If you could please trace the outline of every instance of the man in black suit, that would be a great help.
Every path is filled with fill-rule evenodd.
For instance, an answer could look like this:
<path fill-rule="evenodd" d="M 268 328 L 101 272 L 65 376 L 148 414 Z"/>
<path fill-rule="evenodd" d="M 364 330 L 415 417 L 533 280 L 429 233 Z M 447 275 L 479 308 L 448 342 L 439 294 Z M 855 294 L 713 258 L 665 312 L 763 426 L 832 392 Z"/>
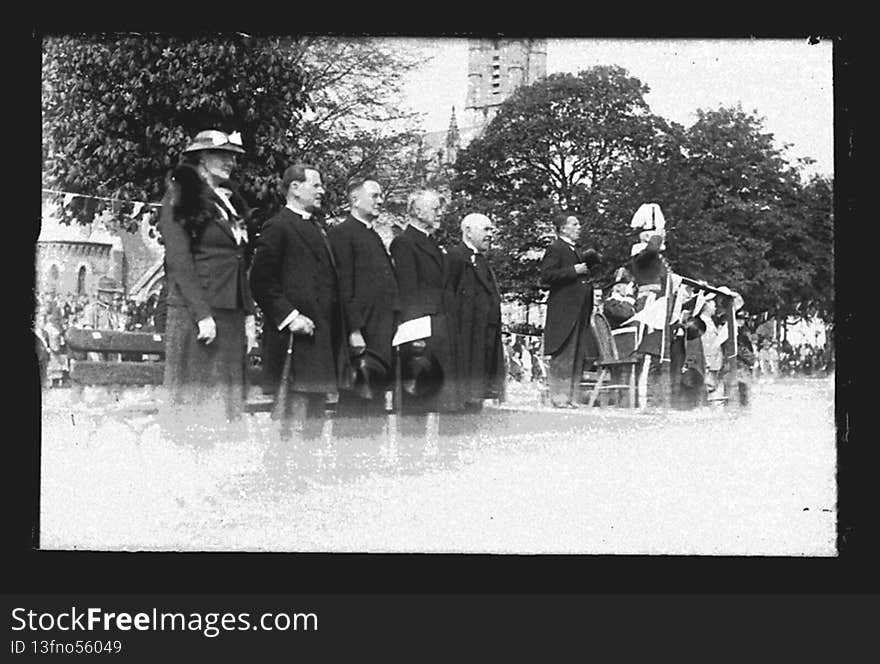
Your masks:
<path fill-rule="evenodd" d="M 486 257 L 495 231 L 492 221 L 485 215 L 475 213 L 465 216 L 461 223 L 462 242 L 449 249 L 450 267 L 450 285 L 455 295 L 453 317 L 456 329 L 455 340 L 457 376 L 461 392 L 460 397 L 466 407 L 472 410 L 480 410 L 485 398 L 503 399 L 505 395 L 505 368 L 501 326 L 500 291 Z"/>
<path fill-rule="evenodd" d="M 257 243 L 250 279 L 253 294 L 264 315 L 263 361 L 265 386 L 275 387 L 280 379 L 289 334 L 295 335 L 288 409 L 295 423 L 322 415 L 326 398 L 349 385 L 351 372 L 346 343 L 346 331 L 335 261 L 322 224 L 313 216 L 320 208 L 324 190 L 319 172 L 314 166 L 296 164 L 286 169 L 281 186 L 286 195 L 286 206 L 263 226 Z"/>
<path fill-rule="evenodd" d="M 449 331 L 451 321 L 448 309 L 453 296 L 449 288 L 449 258 L 432 236 L 439 227 L 442 202 L 440 196 L 432 190 L 421 190 L 411 195 L 408 202 L 409 225 L 391 242 L 390 250 L 398 279 L 402 322 L 430 315 L 431 336 L 423 341 L 415 341 L 411 344 L 426 358 L 439 366 L 438 375 L 428 376 L 437 385 L 431 385 L 428 396 L 405 394 L 407 407 L 428 411 L 445 411 L 456 410 L 458 406 L 455 390 L 454 359 Z"/>
<path fill-rule="evenodd" d="M 398 285 L 393 264 L 382 240 L 373 226 L 380 215 L 384 201 L 381 186 L 372 179 L 357 178 L 348 182 L 347 191 L 350 204 L 350 213 L 342 222 L 330 229 L 329 236 L 337 266 L 342 304 L 351 352 L 356 355 L 368 349 L 378 356 L 389 368 L 393 367 L 391 342 L 396 328 L 396 313 L 398 306 Z M 376 399 L 376 409 L 383 406 L 382 399 Z"/>
<path fill-rule="evenodd" d="M 550 290 L 548 301 L 544 337 L 544 353 L 551 356 L 549 371 L 549 386 L 553 407 L 570 408 L 576 407 L 572 400 L 581 377 L 585 359 L 597 357 L 598 353 L 590 328 L 590 319 L 593 303 L 593 288 L 588 275 L 590 268 L 599 263 L 599 256 L 592 248 L 582 255 L 576 247 L 581 228 L 580 220 L 574 215 L 563 214 L 556 217 L 554 223 L 558 237 L 546 250 L 541 265 L 541 283 Z"/>

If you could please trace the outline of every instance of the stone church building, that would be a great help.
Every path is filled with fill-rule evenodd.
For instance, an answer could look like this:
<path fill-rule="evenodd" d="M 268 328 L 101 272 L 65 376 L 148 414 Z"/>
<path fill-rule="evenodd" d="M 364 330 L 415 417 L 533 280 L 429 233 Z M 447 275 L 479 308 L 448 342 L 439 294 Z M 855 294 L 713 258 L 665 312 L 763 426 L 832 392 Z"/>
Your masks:
<path fill-rule="evenodd" d="M 426 133 L 423 137 L 422 146 L 430 168 L 437 170 L 454 164 L 458 151 L 482 133 L 494 117 L 500 106 L 519 86 L 531 84 L 546 76 L 547 39 L 475 39 L 469 44 L 467 94 L 464 111 L 463 124 L 459 126 L 454 107 L 451 114 L 450 124 L 447 130 Z"/>

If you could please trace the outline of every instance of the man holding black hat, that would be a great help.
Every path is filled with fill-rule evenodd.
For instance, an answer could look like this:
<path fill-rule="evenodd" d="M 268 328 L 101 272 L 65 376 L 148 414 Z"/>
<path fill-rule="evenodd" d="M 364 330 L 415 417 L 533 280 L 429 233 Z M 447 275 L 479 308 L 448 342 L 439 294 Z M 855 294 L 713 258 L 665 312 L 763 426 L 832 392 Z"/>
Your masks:
<path fill-rule="evenodd" d="M 450 275 L 448 255 L 437 243 L 433 236 L 439 226 L 442 203 L 440 196 L 432 190 L 420 190 L 411 195 L 408 202 L 409 225 L 391 243 L 390 250 L 398 277 L 402 322 L 430 316 L 431 336 L 405 345 L 401 350 L 405 398 L 408 407 L 431 411 L 450 411 L 458 408 L 453 371 L 454 365 L 453 349 L 450 336 L 451 323 L 449 307 L 453 294 L 448 287 Z"/>
<path fill-rule="evenodd" d="M 295 164 L 285 171 L 282 182 L 287 204 L 278 214 L 265 223 L 257 243 L 250 280 L 254 296 L 265 316 L 263 346 L 264 386 L 273 389 L 281 376 L 289 334 L 295 335 L 291 370 L 290 401 L 288 411 L 298 427 L 304 420 L 322 416 L 326 399 L 350 385 L 351 372 L 346 343 L 346 330 L 336 264 L 322 224 L 314 215 L 320 210 L 324 189 L 318 169 L 306 164 Z"/>
<path fill-rule="evenodd" d="M 581 222 L 575 215 L 561 214 L 553 220 L 559 237 L 546 249 L 541 265 L 541 282 L 549 291 L 544 337 L 544 353 L 551 356 L 549 371 L 549 386 L 552 405 L 558 408 L 573 408 L 577 406 L 572 400 L 581 377 L 585 360 L 598 357 L 598 349 L 590 328 L 590 320 L 593 304 L 593 288 L 588 272 L 599 263 L 600 258 L 596 250 L 590 249 L 582 253 L 576 247 L 581 232 Z"/>
<path fill-rule="evenodd" d="M 391 342 L 396 328 L 396 316 L 398 305 L 398 287 L 394 267 L 381 238 L 373 226 L 380 215 L 384 201 L 381 185 L 373 179 L 356 178 L 348 182 L 347 191 L 351 211 L 342 222 L 330 229 L 329 237 L 338 270 L 341 301 L 348 332 L 348 344 L 354 357 L 362 355 L 367 349 L 389 368 L 393 366 Z M 370 410 L 379 410 L 385 407 L 383 401 L 374 397 L 371 404 L 358 404 Z"/>

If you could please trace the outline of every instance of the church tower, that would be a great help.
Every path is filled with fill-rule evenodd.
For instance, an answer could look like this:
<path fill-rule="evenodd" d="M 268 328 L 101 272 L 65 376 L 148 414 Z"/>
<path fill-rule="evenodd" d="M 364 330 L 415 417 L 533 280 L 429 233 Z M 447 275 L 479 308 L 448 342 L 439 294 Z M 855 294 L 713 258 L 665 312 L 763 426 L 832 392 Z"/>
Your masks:
<path fill-rule="evenodd" d="M 528 85 L 546 76 L 546 39 L 480 39 L 470 41 L 468 64 L 468 89 L 465 110 L 467 123 L 480 133 L 489 123 L 501 104 L 521 85 Z"/>
<path fill-rule="evenodd" d="M 449 164 L 454 164 L 457 158 L 458 151 L 461 146 L 461 138 L 457 123 L 455 112 L 455 108 L 453 105 L 452 109 L 449 127 L 446 134 L 446 151 L 444 157 L 444 163 Z"/>

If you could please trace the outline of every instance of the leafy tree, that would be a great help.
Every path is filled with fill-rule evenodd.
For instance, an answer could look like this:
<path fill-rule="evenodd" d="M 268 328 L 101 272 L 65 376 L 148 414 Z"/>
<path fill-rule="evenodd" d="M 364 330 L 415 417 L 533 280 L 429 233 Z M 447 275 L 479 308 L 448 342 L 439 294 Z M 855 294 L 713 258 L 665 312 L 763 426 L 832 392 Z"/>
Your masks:
<path fill-rule="evenodd" d="M 827 308 L 830 291 L 822 291 L 826 279 L 820 271 L 830 272 L 830 183 L 821 180 L 805 190 L 798 167 L 787 162 L 783 148 L 776 147 L 773 135 L 763 131 L 763 120 L 736 107 L 697 112 L 697 122 L 685 131 L 677 128 L 655 147 L 653 160 L 633 163 L 617 175 L 608 205 L 624 223 L 640 203 L 651 201 L 660 204 L 667 221 L 667 256 L 677 272 L 719 285 L 725 284 L 743 293 L 749 312 L 786 316 L 809 310 L 815 312 Z"/>
<path fill-rule="evenodd" d="M 243 34 L 183 38 L 178 36 L 126 34 L 47 37 L 43 43 L 43 78 L 42 82 L 44 186 L 73 192 L 132 201 L 157 200 L 162 196 L 165 175 L 192 136 L 200 130 L 210 127 L 241 132 L 247 154 L 241 171 L 243 188 L 257 206 L 267 204 L 274 196 L 278 172 L 294 155 L 294 145 L 288 137 L 305 107 L 302 67 L 272 38 L 253 38 Z M 85 223 L 104 205 L 87 198 L 75 198 L 65 212 L 67 217 Z M 126 224 L 128 209 L 125 205 L 116 211 L 120 222 Z"/>
<path fill-rule="evenodd" d="M 491 216 L 499 227 L 499 246 L 492 260 L 503 290 L 528 303 L 541 298 L 537 276 L 541 252 L 553 235 L 552 216 L 563 208 L 582 215 L 586 222 L 583 233 L 587 242 L 605 254 L 619 238 L 603 232 L 606 219 L 598 206 L 609 179 L 631 162 L 648 158 L 658 135 L 666 131 L 665 121 L 651 114 L 644 97 L 649 88 L 618 66 L 599 66 L 574 74 L 557 74 L 519 89 L 504 103 L 483 134 L 462 151 L 456 163 L 457 176 L 452 185 L 457 199 L 454 210 L 480 211 Z"/>
<path fill-rule="evenodd" d="M 195 132 L 210 127 L 242 133 L 246 151 L 237 176 L 258 220 L 267 218 L 283 203 L 276 187 L 284 167 L 301 159 L 321 167 L 328 190 L 327 203 L 331 214 L 343 209 L 345 180 L 356 174 L 373 174 L 391 185 L 391 195 L 408 186 L 405 149 L 415 142 L 417 116 L 403 108 L 399 98 L 402 76 L 419 62 L 418 53 L 374 39 L 255 37 L 241 34 L 188 37 L 137 34 L 48 37 L 43 42 L 43 183 L 48 188 L 131 201 L 158 200 L 164 189 L 164 177 Z M 107 204 L 77 197 L 65 211 L 66 218 L 86 222 Z M 134 227 L 128 204 L 114 210 L 121 226 Z"/>
<path fill-rule="evenodd" d="M 297 153 L 305 160 L 321 166 L 328 192 L 325 202 L 328 215 L 340 214 L 347 205 L 344 189 L 347 180 L 356 175 L 376 177 L 383 185 L 392 213 L 398 212 L 406 195 L 415 185 L 414 150 L 419 138 L 419 116 L 402 104 L 402 85 L 405 74 L 426 61 L 419 49 L 374 38 L 305 37 L 285 40 L 283 46 L 304 69 L 304 90 L 307 98 L 306 109 L 294 128 L 293 137 Z"/>

